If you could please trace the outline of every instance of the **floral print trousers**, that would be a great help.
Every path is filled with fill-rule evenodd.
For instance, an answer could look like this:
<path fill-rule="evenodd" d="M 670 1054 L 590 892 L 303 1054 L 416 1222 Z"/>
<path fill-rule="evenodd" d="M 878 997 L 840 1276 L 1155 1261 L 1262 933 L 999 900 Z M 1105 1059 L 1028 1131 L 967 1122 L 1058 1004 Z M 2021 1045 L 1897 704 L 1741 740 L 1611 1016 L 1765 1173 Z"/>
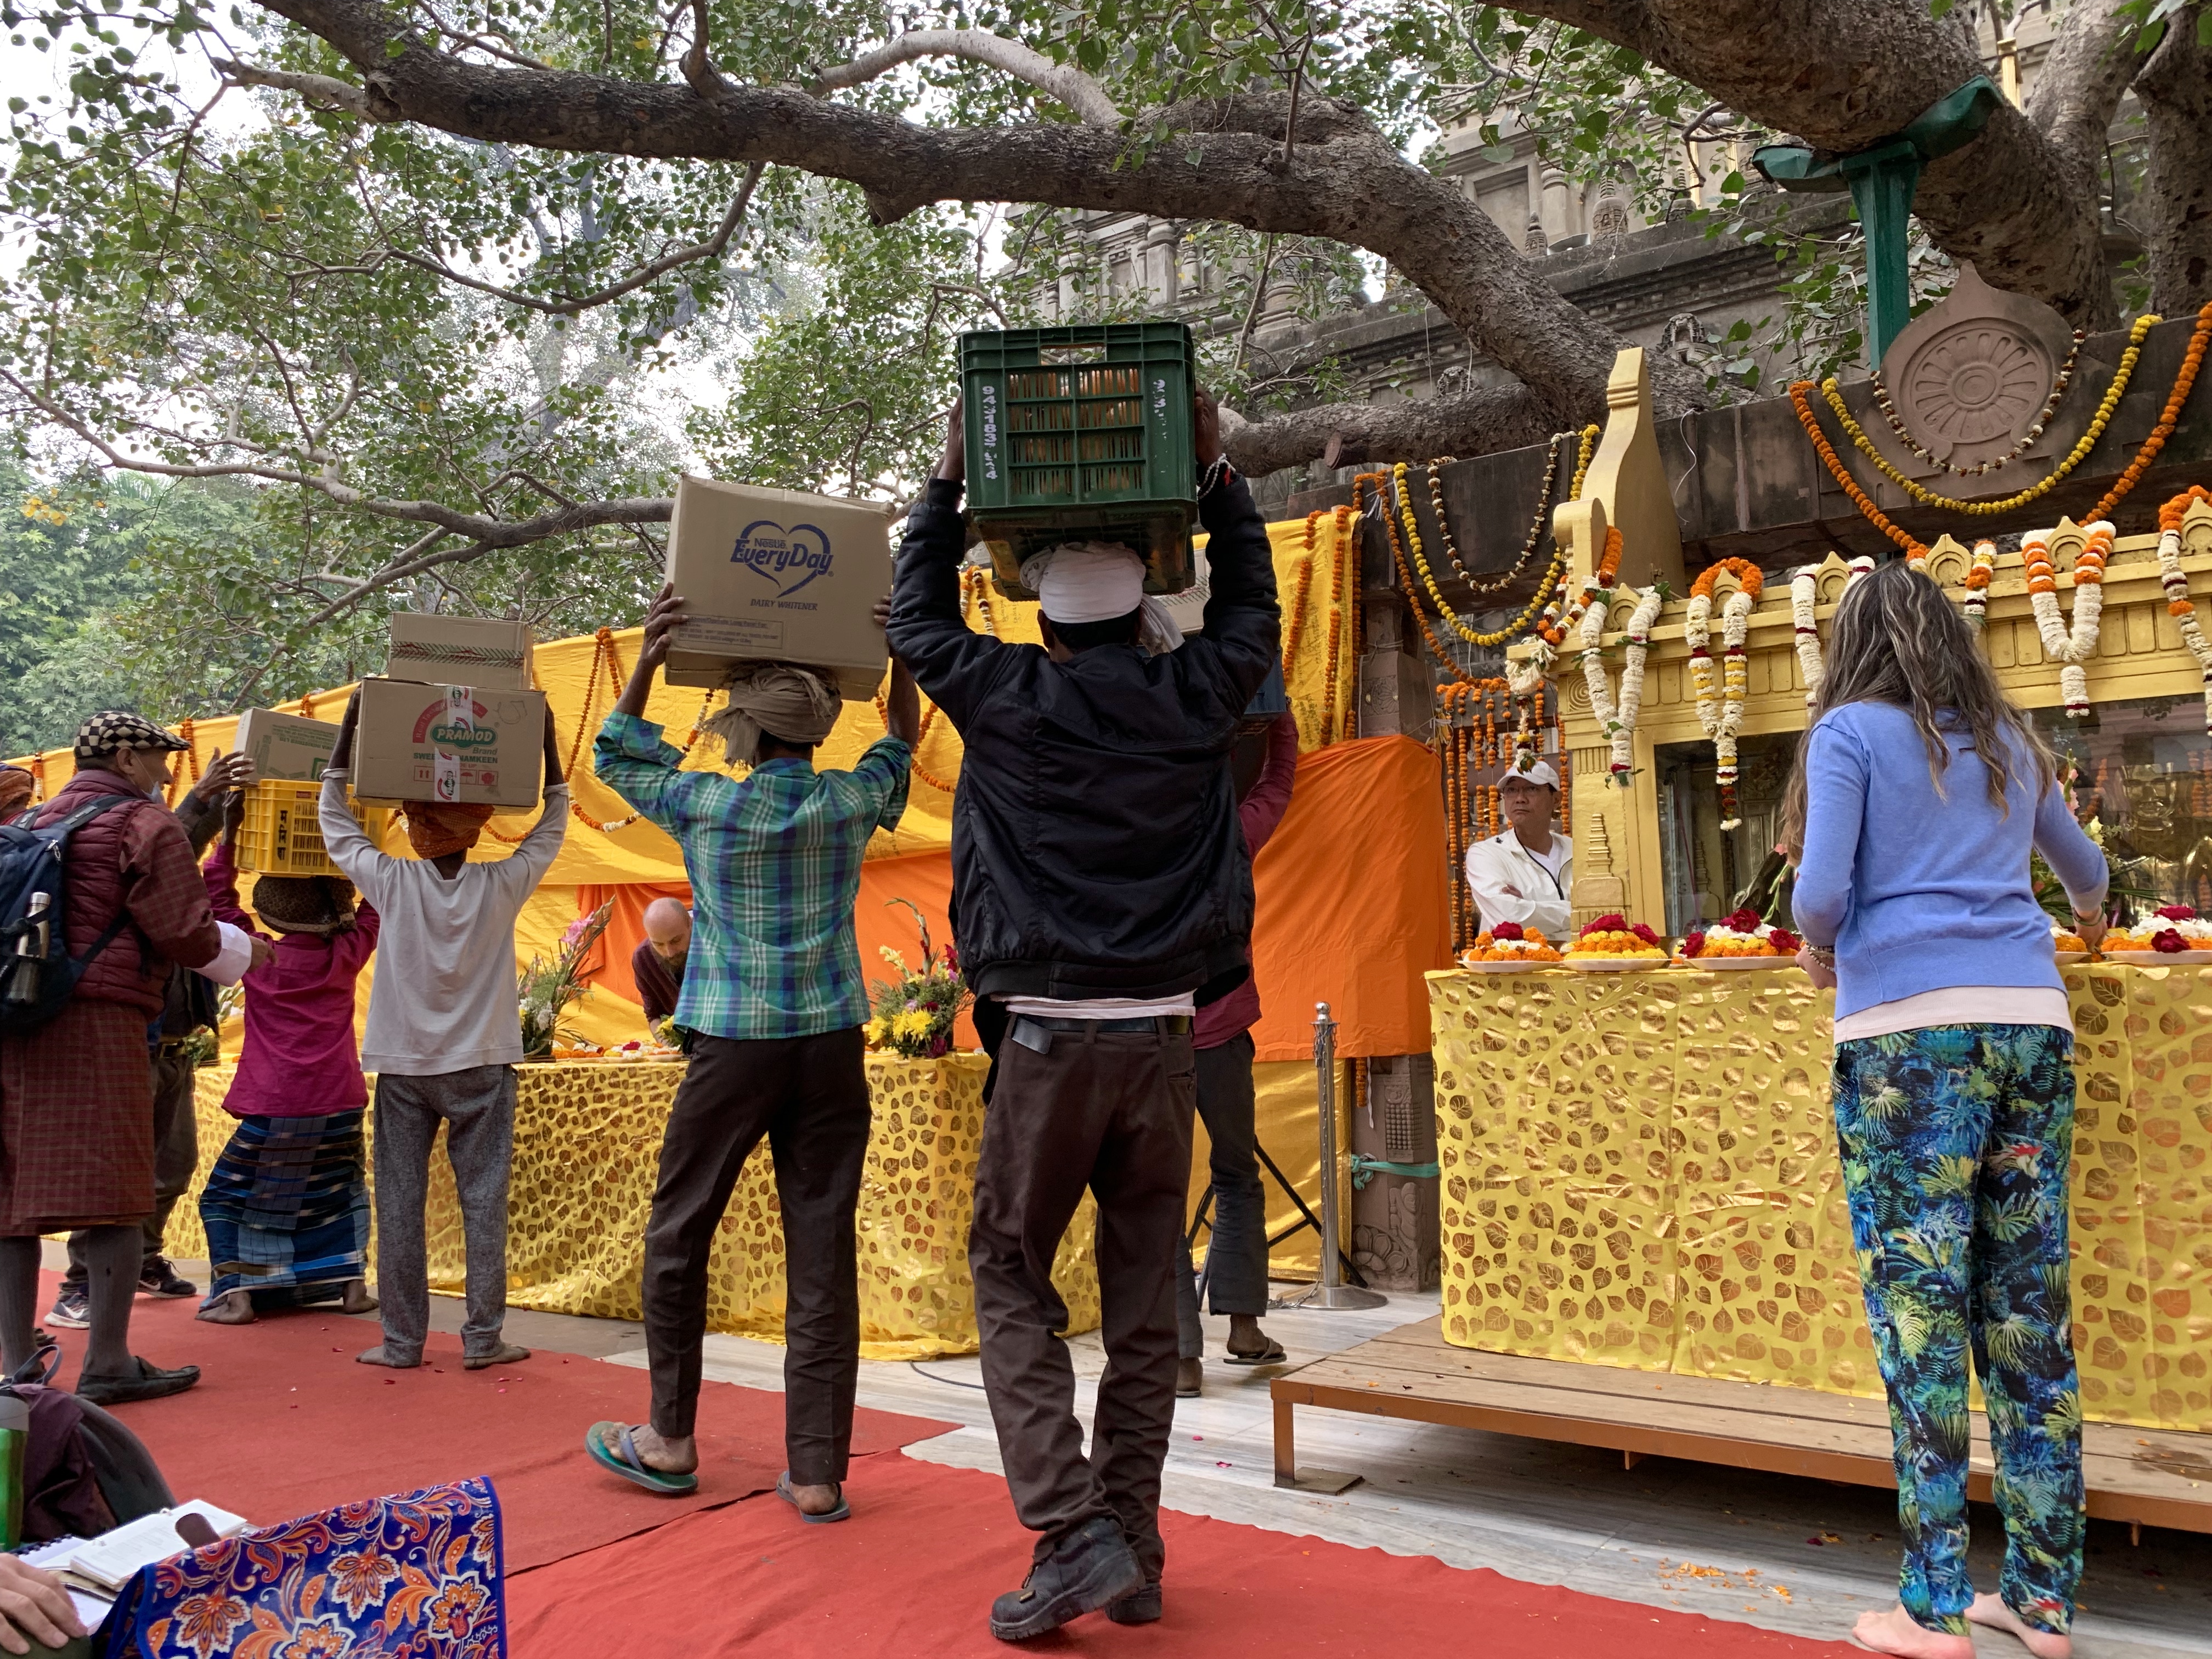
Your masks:
<path fill-rule="evenodd" d="M 2052 1025 L 1958 1024 L 1838 1043 L 1832 1095 L 1858 1271 L 1892 1419 L 1904 1554 L 1899 1599 L 1923 1627 L 1964 1636 L 1973 1590 L 1967 1571 L 1968 1350 L 1984 1394 L 1995 1465 L 1994 1496 L 2007 1532 L 2000 1595 L 2026 1623 L 2057 1633 L 2069 1630 L 2081 1566 L 2084 1522 L 2081 1407 L 2069 1331 L 2068 1177 L 2075 1101 L 2071 1033 Z"/>

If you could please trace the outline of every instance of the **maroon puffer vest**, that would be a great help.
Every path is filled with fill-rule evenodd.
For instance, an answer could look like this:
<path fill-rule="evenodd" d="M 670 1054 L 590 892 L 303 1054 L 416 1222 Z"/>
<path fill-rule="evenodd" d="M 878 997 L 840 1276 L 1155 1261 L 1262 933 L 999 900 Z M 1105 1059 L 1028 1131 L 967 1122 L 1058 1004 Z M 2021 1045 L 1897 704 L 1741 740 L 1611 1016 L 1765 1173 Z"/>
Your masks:
<path fill-rule="evenodd" d="M 71 835 L 65 854 L 64 872 L 68 947 L 73 957 L 91 950 L 123 907 L 123 840 L 125 829 L 137 816 L 148 811 L 170 817 L 167 807 L 142 795 L 115 773 L 81 770 L 51 803 L 40 809 L 37 822 L 42 828 L 106 794 L 134 797 L 137 804 L 110 808 Z M 117 1002 L 144 1010 L 150 1018 L 161 1012 L 170 963 L 148 944 L 137 928 L 127 923 L 104 951 L 90 963 L 75 994 L 77 998 Z"/>

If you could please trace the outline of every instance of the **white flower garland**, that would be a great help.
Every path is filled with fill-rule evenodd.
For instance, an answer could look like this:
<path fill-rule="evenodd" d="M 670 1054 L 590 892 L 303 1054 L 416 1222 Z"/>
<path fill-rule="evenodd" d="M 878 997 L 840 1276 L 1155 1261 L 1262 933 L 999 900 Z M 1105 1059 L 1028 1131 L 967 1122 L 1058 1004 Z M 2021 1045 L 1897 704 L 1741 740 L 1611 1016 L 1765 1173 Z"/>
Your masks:
<path fill-rule="evenodd" d="M 1624 659 L 1617 707 L 1600 648 L 1613 591 L 1601 589 L 1594 595 L 1580 622 L 1581 661 L 1595 721 L 1610 743 L 1609 779 L 1626 787 L 1632 780 L 1633 732 L 1640 712 L 1650 629 L 1665 599 L 1665 585 L 1655 582 L 1639 599 L 1626 623 Z"/>
<path fill-rule="evenodd" d="M 2188 578 L 2181 568 L 2182 541 L 2179 529 L 2166 529 L 2161 532 L 2156 550 L 2161 584 L 2171 612 L 2177 621 L 2182 641 L 2199 665 L 2203 678 L 2208 732 L 2212 732 L 2212 642 L 2208 642 L 2188 595 Z"/>
<path fill-rule="evenodd" d="M 1808 709 L 1815 704 L 1819 688 L 1825 676 L 1825 663 L 1814 617 L 1819 567 L 1808 565 L 1792 574 L 1790 596 L 1795 641 L 1805 687 L 1805 701 Z M 1871 556 L 1859 555 L 1848 561 L 1845 591 L 1873 571 L 1875 563 Z"/>
<path fill-rule="evenodd" d="M 1735 813 L 1738 739 L 1747 689 L 1747 665 L 1743 648 L 1754 596 L 1741 588 L 1729 597 L 1723 606 L 1723 685 L 1721 699 L 1715 700 L 1710 647 L 1712 601 L 1710 593 L 1692 593 L 1685 619 L 1685 637 L 1691 653 L 1692 677 L 1701 728 L 1715 744 L 1716 775 L 1723 806 L 1723 830 L 1739 827 L 1741 818 Z"/>
<path fill-rule="evenodd" d="M 1967 591 L 1963 607 L 1969 627 L 1978 635 L 1986 626 L 1989 583 L 1992 578 L 1997 554 L 1994 541 L 1984 539 L 1977 543 L 1972 550 L 1970 568 L 1966 580 Z"/>
<path fill-rule="evenodd" d="M 2103 569 L 2117 531 L 2110 521 L 2100 520 L 2087 526 L 2088 538 L 2075 562 L 2074 611 L 2070 623 L 2062 616 L 2049 550 L 2049 532 L 2034 532 L 2023 538 L 2022 556 L 2027 572 L 2030 600 L 2045 654 L 2061 664 L 2060 688 L 2068 716 L 2079 719 L 2091 709 L 2084 665 L 2095 655 L 2100 626 Z"/>

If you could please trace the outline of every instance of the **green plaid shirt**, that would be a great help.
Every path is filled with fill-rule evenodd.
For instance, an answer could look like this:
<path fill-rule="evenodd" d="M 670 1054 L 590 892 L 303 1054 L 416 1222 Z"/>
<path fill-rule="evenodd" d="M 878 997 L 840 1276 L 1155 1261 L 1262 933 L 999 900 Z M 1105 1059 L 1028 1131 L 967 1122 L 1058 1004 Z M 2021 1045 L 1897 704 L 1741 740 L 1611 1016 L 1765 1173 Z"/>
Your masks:
<path fill-rule="evenodd" d="M 695 930 L 675 1019 L 684 1029 L 737 1041 L 802 1036 L 861 1025 L 870 1014 L 853 921 L 864 851 L 875 828 L 895 829 L 907 803 L 911 751 L 907 743 L 888 737 L 870 746 L 853 770 L 817 773 L 806 760 L 782 758 L 757 767 L 744 779 L 679 769 L 682 753 L 663 740 L 659 725 L 617 712 L 607 719 L 595 741 L 594 764 L 599 778 L 680 844 L 693 891 Z"/>

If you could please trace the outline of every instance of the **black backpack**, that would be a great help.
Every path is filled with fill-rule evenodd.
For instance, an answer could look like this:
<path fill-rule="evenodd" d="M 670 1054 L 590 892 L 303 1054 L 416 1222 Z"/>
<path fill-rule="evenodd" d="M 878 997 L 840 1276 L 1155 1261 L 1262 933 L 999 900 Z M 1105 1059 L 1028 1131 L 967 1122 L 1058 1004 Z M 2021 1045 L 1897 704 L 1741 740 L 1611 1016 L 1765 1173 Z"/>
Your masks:
<path fill-rule="evenodd" d="M 82 957 L 69 956 L 65 926 L 64 853 L 72 834 L 108 808 L 126 804 L 134 797 L 107 794 L 47 827 L 28 828 L 29 814 L 12 823 L 0 824 L 0 1033 L 20 1034 L 46 1024 L 61 1012 L 88 966 L 129 926 L 128 909 L 119 909 L 115 921 Z"/>

